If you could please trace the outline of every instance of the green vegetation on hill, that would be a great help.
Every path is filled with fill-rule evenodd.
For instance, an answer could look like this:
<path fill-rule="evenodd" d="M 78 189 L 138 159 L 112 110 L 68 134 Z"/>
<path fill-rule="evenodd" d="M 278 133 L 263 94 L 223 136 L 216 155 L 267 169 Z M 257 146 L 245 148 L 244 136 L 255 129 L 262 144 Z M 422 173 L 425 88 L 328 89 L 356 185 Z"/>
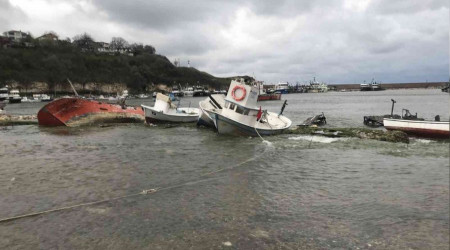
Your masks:
<path fill-rule="evenodd" d="M 231 78 L 217 78 L 207 73 L 199 71 L 195 68 L 175 67 L 165 56 L 154 54 L 154 50 L 149 52 L 142 50 L 132 56 L 117 53 L 113 54 L 103 53 L 83 49 L 67 41 L 59 41 L 45 44 L 37 44 L 33 47 L 0 48 L 0 86 L 13 82 L 18 82 L 22 88 L 26 89 L 30 87 L 33 82 L 47 82 L 50 91 L 58 83 L 66 83 L 66 78 L 83 85 L 91 82 L 100 83 L 125 83 L 132 92 L 142 92 L 158 84 L 165 84 L 170 86 L 182 84 L 183 88 L 186 84 L 207 86 L 219 89 L 227 88 Z"/>

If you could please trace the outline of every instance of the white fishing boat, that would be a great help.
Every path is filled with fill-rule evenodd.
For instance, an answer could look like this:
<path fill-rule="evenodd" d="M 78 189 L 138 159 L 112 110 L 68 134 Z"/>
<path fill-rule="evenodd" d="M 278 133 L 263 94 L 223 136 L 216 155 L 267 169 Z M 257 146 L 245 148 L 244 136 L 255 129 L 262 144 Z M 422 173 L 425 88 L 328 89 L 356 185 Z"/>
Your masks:
<path fill-rule="evenodd" d="M 147 123 L 167 122 L 182 123 L 197 122 L 199 114 L 199 109 L 190 107 L 186 108 L 180 108 L 175 105 L 168 96 L 164 95 L 160 93 L 157 93 L 154 107 L 147 106 L 145 105 L 141 105 L 144 110 L 145 115 L 145 119 Z"/>
<path fill-rule="evenodd" d="M 265 135 L 270 135 L 282 133 L 286 129 L 290 127 L 292 123 L 290 119 L 282 115 L 283 110 L 286 105 L 286 100 L 281 110 L 280 115 L 257 107 L 258 87 L 254 85 L 252 86 L 246 85 L 243 79 L 238 81 L 232 80 L 230 86 L 228 93 L 224 100 L 225 103 L 222 109 L 211 110 L 214 115 L 214 124 L 219 134 L 242 135 L 250 136 Z"/>
<path fill-rule="evenodd" d="M 288 94 L 289 92 L 289 84 L 286 82 L 280 82 L 275 85 L 275 91 L 274 91 L 275 93 Z"/>
<path fill-rule="evenodd" d="M 308 93 L 319 93 L 328 92 L 328 88 L 327 84 L 318 82 L 315 77 L 314 77 L 312 81 L 310 81 L 310 85 L 308 89 Z"/>
<path fill-rule="evenodd" d="M 371 85 L 367 83 L 364 81 L 364 83 L 361 83 L 360 86 L 360 91 L 368 91 L 372 90 L 372 89 Z"/>
<path fill-rule="evenodd" d="M 187 89 L 183 91 L 184 96 L 194 96 L 194 88 L 192 87 L 188 87 Z"/>
<path fill-rule="evenodd" d="M 14 89 L 10 91 L 9 99 L 9 103 L 21 103 L 22 99 L 22 98 L 19 93 L 19 90 L 15 89 Z"/>
<path fill-rule="evenodd" d="M 40 101 L 45 102 L 49 102 L 53 100 L 50 96 L 46 94 L 42 94 L 40 97 Z"/>
<path fill-rule="evenodd" d="M 27 103 L 40 102 L 40 100 L 33 97 L 28 98 L 27 96 L 23 96 L 21 102 L 23 103 Z"/>
<path fill-rule="evenodd" d="M 182 91 L 181 90 L 181 86 L 179 89 L 178 86 L 173 86 L 172 89 L 171 95 L 172 94 L 176 97 L 180 97 L 184 96 L 184 92 Z"/>
<path fill-rule="evenodd" d="M 214 117 L 214 112 L 223 108 L 225 104 L 225 95 L 221 94 L 212 94 L 204 100 L 200 101 L 199 104 L 200 114 L 198 118 L 197 124 L 199 125 L 203 125 L 209 127 L 215 128 Z"/>
<path fill-rule="evenodd" d="M 0 89 L 0 102 L 5 101 L 3 100 L 7 100 L 9 99 L 9 95 L 8 86 L 6 85 L 5 87 L 1 88 Z"/>
<path fill-rule="evenodd" d="M 436 121 L 418 120 L 398 119 L 384 118 L 383 121 L 384 127 L 388 130 L 397 130 L 402 131 L 408 134 L 413 135 L 425 137 L 442 138 L 450 139 L 450 126 L 449 121 Z"/>

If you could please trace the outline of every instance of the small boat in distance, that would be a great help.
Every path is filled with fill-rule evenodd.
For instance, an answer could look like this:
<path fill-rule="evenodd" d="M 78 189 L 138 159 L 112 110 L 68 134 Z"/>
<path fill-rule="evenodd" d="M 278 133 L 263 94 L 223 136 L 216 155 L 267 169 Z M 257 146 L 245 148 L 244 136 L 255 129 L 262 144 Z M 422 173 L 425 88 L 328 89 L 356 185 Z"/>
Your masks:
<path fill-rule="evenodd" d="M 310 93 L 319 93 L 328 92 L 328 88 L 327 84 L 318 82 L 315 77 L 314 77 L 312 81 L 310 81 L 310 86 L 308 86 L 307 92 Z"/>
<path fill-rule="evenodd" d="M 42 94 L 42 96 L 41 94 L 39 100 L 43 102 L 49 102 L 53 100 L 50 96 L 46 94 Z"/>
<path fill-rule="evenodd" d="M 372 89 L 371 85 L 368 83 L 367 84 L 365 80 L 363 84 L 362 82 L 360 85 L 360 91 L 371 91 Z"/>
<path fill-rule="evenodd" d="M 176 97 L 180 97 L 184 96 L 184 92 L 182 91 L 181 90 L 181 86 L 179 89 L 178 86 L 173 86 L 172 89 L 171 95 L 172 94 Z"/>
<path fill-rule="evenodd" d="M 271 93 L 267 93 L 264 88 L 263 86 L 263 82 L 257 82 L 258 93 L 258 97 L 257 101 L 261 101 L 276 100 L 280 100 L 282 94 L 280 93 L 274 93 L 276 92 Z"/>
<path fill-rule="evenodd" d="M 286 82 L 279 82 L 279 83 L 275 85 L 275 88 L 274 93 L 287 94 L 289 93 L 289 84 Z"/>
<path fill-rule="evenodd" d="M 4 86 L 6 87 L 0 88 L 0 102 L 4 101 L 9 99 L 9 96 L 8 85 Z"/>
<path fill-rule="evenodd" d="M 194 96 L 194 89 L 193 87 L 189 87 L 187 88 L 183 91 L 183 95 L 189 97 L 190 97 Z"/>
<path fill-rule="evenodd" d="M 370 83 L 366 83 L 366 81 L 363 82 L 365 83 L 360 84 L 360 91 L 377 91 L 384 90 L 384 88 L 382 88 L 381 84 L 377 82 L 372 79 Z"/>
<path fill-rule="evenodd" d="M 21 103 L 22 99 L 19 93 L 19 90 L 15 89 L 14 89 L 10 91 L 9 99 L 9 103 Z"/>
<path fill-rule="evenodd" d="M 258 95 L 258 100 L 257 98 L 258 103 L 260 101 L 277 100 L 281 100 L 281 95 L 283 94 L 279 93 L 266 93 Z"/>
<path fill-rule="evenodd" d="M 251 136 L 280 134 L 286 129 L 290 127 L 292 123 L 290 119 L 282 115 L 282 113 L 286 105 L 286 100 L 279 115 L 257 107 L 258 87 L 246 85 L 244 79 L 239 80 L 232 80 L 229 89 L 228 93 L 225 99 L 225 103 L 222 109 L 218 109 L 211 111 L 214 115 L 214 124 L 219 134 L 238 135 Z"/>
<path fill-rule="evenodd" d="M 23 96 L 21 102 L 23 103 L 27 103 L 40 102 L 40 100 L 33 97 L 28 98 L 27 96 Z"/>
<path fill-rule="evenodd" d="M 140 106 L 144 109 L 145 120 L 148 124 L 152 123 L 165 122 L 181 123 L 196 122 L 198 119 L 199 113 L 199 109 L 190 107 L 186 108 L 180 108 L 175 105 L 172 101 L 170 97 L 160 93 L 157 93 L 155 102 L 154 107 L 143 105 Z"/>

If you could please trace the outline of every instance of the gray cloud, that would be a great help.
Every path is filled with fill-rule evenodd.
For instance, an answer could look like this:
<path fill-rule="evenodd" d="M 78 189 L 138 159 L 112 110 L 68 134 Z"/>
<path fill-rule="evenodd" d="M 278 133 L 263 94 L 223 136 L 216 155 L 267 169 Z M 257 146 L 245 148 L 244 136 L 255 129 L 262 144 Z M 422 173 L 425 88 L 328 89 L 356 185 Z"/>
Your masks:
<path fill-rule="evenodd" d="M 324 81 L 337 83 L 360 82 L 374 77 L 383 82 L 402 81 L 448 81 L 449 69 L 449 4 L 447 0 L 413 0 L 409 1 L 377 0 L 317 0 L 279 0 L 213 1 L 201 0 L 188 2 L 179 0 L 169 1 L 162 0 L 148 1 L 141 0 L 129 1 L 108 0 L 70 1 L 38 0 L 51 2 L 51 6 L 65 4 L 70 6 L 68 14 L 51 21 L 36 16 L 37 11 L 23 14 L 21 10 L 13 7 L 8 1 L 0 0 L 0 12 L 8 16 L 3 20 L 14 20 L 17 29 L 29 29 L 34 32 L 52 30 L 70 37 L 85 31 L 91 34 L 95 39 L 108 41 L 114 36 L 120 36 L 131 42 L 141 42 L 156 46 L 157 52 L 167 56 L 172 60 L 180 58 L 184 66 L 189 60 L 194 67 L 218 76 L 224 76 L 248 74 L 269 82 L 285 81 L 294 82 L 304 82 L 315 76 Z M 26 18 L 25 14 L 34 16 Z"/>
<path fill-rule="evenodd" d="M 5 31 L 11 29 L 20 29 L 20 27 L 15 27 L 13 26 L 16 20 L 21 19 L 23 19 L 22 20 L 27 18 L 21 10 L 12 6 L 8 0 L 0 0 L 0 29 Z"/>
<path fill-rule="evenodd" d="M 167 28 L 176 26 L 181 27 L 188 27 L 190 23 L 209 21 L 207 19 L 218 19 L 222 16 L 226 16 L 226 10 L 231 9 L 232 1 L 190 1 L 174 0 L 170 1 L 162 0 L 147 1 L 139 0 L 133 2 L 118 0 L 97 0 L 92 2 L 99 8 L 108 13 L 110 19 L 122 22 L 131 23 L 146 28 L 150 28 L 165 31 Z"/>
<path fill-rule="evenodd" d="M 369 6 L 369 11 L 372 11 L 378 14 L 385 15 L 390 15 L 395 14 L 393 15 L 404 14 L 410 14 L 425 11 L 431 11 L 436 10 L 442 8 L 449 8 L 449 1 L 441 0 L 433 0 L 411 1 L 402 1 L 380 0 L 372 0 Z"/>

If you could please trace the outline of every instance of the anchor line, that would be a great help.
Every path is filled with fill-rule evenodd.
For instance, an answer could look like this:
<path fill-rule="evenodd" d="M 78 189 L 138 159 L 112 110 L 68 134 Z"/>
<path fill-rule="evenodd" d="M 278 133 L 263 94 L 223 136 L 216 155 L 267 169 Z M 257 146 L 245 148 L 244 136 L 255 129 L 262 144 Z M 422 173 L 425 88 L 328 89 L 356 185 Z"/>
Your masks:
<path fill-rule="evenodd" d="M 185 186 L 197 184 L 203 182 L 219 179 L 222 177 L 218 177 L 216 178 L 201 179 L 199 180 L 186 182 L 179 184 L 174 185 L 165 187 L 158 187 L 144 190 L 138 193 L 120 196 L 97 201 L 88 202 L 74 205 L 68 206 L 52 209 L 31 213 L 14 216 L 0 219 L 0 223 L 2 223 L 20 219 L 22 218 L 38 216 L 41 215 L 75 208 L 99 204 L 121 199 L 127 198 L 156 193 L 156 192 L 173 189 Z M 265 153 L 265 151 L 260 154 L 261 155 L 256 155 L 248 159 L 230 167 L 226 167 L 213 171 L 201 175 L 198 177 L 203 177 L 215 174 L 227 170 L 231 170 L 235 168 L 239 167 L 247 163 L 255 160 Z"/>

